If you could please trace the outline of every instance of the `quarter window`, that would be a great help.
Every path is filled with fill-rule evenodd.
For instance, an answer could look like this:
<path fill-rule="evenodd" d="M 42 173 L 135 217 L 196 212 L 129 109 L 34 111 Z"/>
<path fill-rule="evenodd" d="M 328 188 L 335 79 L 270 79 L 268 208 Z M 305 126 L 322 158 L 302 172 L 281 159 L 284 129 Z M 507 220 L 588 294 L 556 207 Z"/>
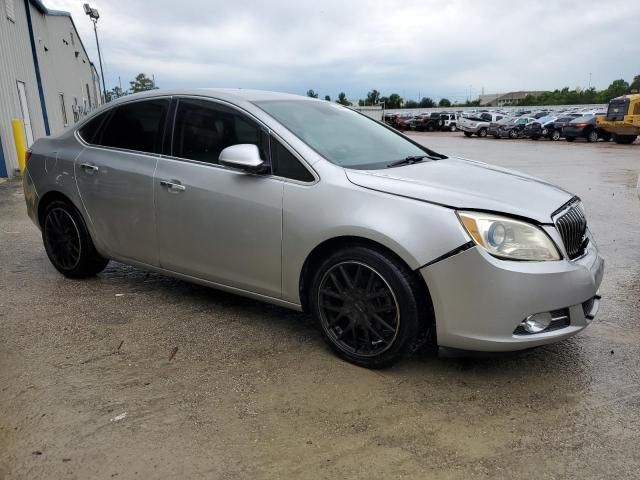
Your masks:
<path fill-rule="evenodd" d="M 83 126 L 79 130 L 79 134 L 82 139 L 89 144 L 93 144 L 96 137 L 98 131 L 101 125 L 111 112 L 110 111 L 99 115 L 90 120 Z"/>
<path fill-rule="evenodd" d="M 164 124 L 170 100 L 166 99 L 154 99 L 125 104 L 116 108 L 107 120 L 105 125 L 93 137 L 93 143 L 98 145 L 152 153 L 160 153 Z M 86 141 L 90 142 L 81 131 L 80 133 Z"/>
<path fill-rule="evenodd" d="M 313 175 L 299 162 L 297 158 L 277 140 L 272 137 L 271 142 L 271 156 L 273 173 L 278 176 L 305 182 L 312 182 L 314 179 Z"/>
<path fill-rule="evenodd" d="M 220 154 L 223 149 L 236 144 L 256 144 L 260 150 L 262 159 L 268 163 L 269 159 L 268 150 L 268 136 L 258 125 L 247 117 L 226 106 L 207 101 L 191 99 L 179 99 L 175 122 L 172 146 L 172 156 L 209 163 L 217 164 Z"/>

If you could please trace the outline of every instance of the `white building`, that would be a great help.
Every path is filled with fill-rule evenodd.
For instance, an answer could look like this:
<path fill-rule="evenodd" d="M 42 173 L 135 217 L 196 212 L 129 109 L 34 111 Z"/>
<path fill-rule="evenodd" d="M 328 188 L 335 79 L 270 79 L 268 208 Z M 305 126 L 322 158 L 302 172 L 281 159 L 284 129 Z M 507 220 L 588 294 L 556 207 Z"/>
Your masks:
<path fill-rule="evenodd" d="M 70 14 L 66 12 L 48 10 L 40 0 L 0 0 L 0 177 L 13 176 L 18 166 L 17 157 L 11 124 L 12 119 L 23 119 L 27 145 L 42 136 L 55 134 L 77 121 L 85 114 L 103 101 L 96 69 L 89 59 Z"/>

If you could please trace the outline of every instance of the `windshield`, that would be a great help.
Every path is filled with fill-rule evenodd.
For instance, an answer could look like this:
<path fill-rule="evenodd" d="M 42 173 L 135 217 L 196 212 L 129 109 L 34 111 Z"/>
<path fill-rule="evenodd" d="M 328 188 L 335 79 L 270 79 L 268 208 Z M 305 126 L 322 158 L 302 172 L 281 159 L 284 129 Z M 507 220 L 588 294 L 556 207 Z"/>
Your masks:
<path fill-rule="evenodd" d="M 409 157 L 422 156 L 435 153 L 413 143 L 399 134 L 363 115 L 334 103 L 304 100 L 275 100 L 256 102 L 256 104 L 325 158 L 333 163 L 347 168 L 366 169 L 386 168 L 388 164 Z"/>

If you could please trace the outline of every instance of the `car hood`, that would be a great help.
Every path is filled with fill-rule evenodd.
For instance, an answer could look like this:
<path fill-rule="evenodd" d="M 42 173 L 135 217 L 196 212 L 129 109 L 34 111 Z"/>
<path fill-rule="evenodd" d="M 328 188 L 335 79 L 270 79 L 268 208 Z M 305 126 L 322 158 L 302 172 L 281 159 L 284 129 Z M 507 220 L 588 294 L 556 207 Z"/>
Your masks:
<path fill-rule="evenodd" d="M 353 184 L 370 189 L 460 209 L 470 209 L 500 212 L 529 218 L 541 223 L 550 223 L 552 213 L 573 198 L 573 195 L 558 187 L 535 178 L 513 171 L 476 161 L 453 157 L 442 160 L 426 161 L 410 165 L 379 170 L 346 170 L 347 177 Z"/>

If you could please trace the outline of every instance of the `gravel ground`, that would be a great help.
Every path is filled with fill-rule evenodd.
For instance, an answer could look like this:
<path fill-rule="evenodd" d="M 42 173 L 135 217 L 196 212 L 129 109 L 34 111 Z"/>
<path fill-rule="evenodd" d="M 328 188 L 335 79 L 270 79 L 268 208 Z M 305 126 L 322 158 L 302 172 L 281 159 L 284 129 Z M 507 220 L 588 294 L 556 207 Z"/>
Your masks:
<path fill-rule="evenodd" d="M 28 220 L 19 182 L 0 183 L 0 478 L 92 478 L 295 478 L 436 478 L 440 479 L 513 478 L 640 478 L 640 302 L 639 203 L 635 189 L 640 161 L 640 146 L 481 139 L 446 133 L 412 135 L 436 150 L 514 168 L 561 185 L 583 197 L 592 229 L 607 261 L 600 315 L 584 333 L 566 342 L 523 353 L 486 358 L 414 356 L 389 371 L 367 371 L 340 361 L 328 351 L 308 316 L 113 263 L 99 277 L 86 281 L 67 280 L 56 272 L 46 258 L 37 228 Z"/>

